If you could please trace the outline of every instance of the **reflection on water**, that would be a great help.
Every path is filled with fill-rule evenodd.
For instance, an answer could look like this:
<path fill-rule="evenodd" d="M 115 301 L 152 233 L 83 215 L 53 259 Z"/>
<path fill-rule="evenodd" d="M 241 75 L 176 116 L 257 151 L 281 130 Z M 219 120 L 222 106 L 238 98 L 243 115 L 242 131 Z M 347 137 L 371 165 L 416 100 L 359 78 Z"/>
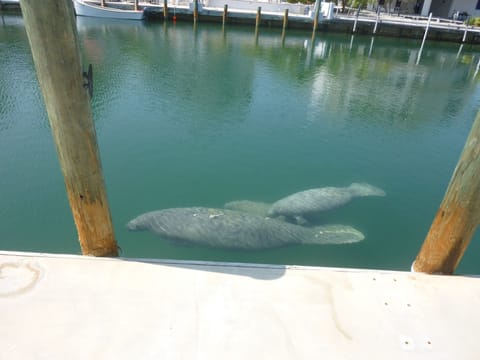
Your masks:
<path fill-rule="evenodd" d="M 93 63 L 94 95 L 92 103 L 116 235 L 125 256 L 404 269 L 409 269 L 439 205 L 480 102 L 476 71 L 480 60 L 478 47 L 426 42 L 418 66 L 419 41 L 318 33 L 314 40 L 309 32 L 289 30 L 283 38 L 280 29 L 262 29 L 256 39 L 254 26 L 225 27 L 209 24 L 132 22 L 77 18 L 84 64 Z M 0 159 L 2 199 L 0 248 L 64 252 L 79 252 L 75 232 L 34 72 L 23 25 L 19 17 L 6 17 L 0 28 Z M 346 207 L 326 212 L 319 220 L 321 224 L 340 224 L 354 227 L 367 237 L 362 243 L 337 246 L 294 245 L 278 249 L 250 252 L 173 245 L 148 233 L 128 233 L 124 225 L 136 215 L 158 209 L 201 206 L 219 208 L 235 199 L 269 203 L 301 190 L 329 186 L 344 187 L 353 182 L 369 182 L 387 190 L 387 197 L 354 201 Z M 480 246 L 474 240 L 459 270 L 480 273 L 480 268 L 473 256 Z"/>

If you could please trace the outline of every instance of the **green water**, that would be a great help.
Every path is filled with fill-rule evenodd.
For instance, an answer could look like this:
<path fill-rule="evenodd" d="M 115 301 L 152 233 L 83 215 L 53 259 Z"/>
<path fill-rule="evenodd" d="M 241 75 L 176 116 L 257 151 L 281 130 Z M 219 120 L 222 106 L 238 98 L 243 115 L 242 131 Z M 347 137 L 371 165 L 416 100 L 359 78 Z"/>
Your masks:
<path fill-rule="evenodd" d="M 480 88 L 475 73 L 480 56 L 480 48 L 441 43 L 428 42 L 417 66 L 418 41 L 326 34 L 319 34 L 313 43 L 309 32 L 289 31 L 283 42 L 280 29 L 262 29 L 257 40 L 252 27 L 228 27 L 223 33 L 221 26 L 201 23 L 194 29 L 191 23 L 148 23 L 77 19 L 84 63 L 94 64 L 94 97 L 92 102 L 104 172 L 117 239 L 125 257 L 192 259 L 408 270 L 423 241 L 440 202 L 480 104 Z M 69 253 L 79 253 L 78 242 L 34 69 L 22 19 L 4 15 L 0 20 L 0 249 Z M 149 233 L 128 233 L 124 223 L 144 212 L 161 208 L 199 206 L 222 207 L 225 202 L 242 199 L 270 202 L 297 191 L 324 186 L 346 186 L 355 181 L 367 182 L 383 188 L 388 196 L 357 199 L 345 207 L 325 214 L 321 222 L 353 225 L 367 236 L 362 243 L 338 246 L 294 246 L 254 252 L 224 250 L 172 244 Z M 457 271 L 480 274 L 480 238 L 475 236 Z"/>

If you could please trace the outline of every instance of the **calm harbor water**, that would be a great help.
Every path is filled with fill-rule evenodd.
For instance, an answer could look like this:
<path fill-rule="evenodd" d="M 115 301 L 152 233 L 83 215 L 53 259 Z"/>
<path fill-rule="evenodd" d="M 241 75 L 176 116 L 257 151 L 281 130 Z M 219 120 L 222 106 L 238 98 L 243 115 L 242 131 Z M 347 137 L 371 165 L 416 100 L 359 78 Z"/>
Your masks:
<path fill-rule="evenodd" d="M 110 21 L 81 18 L 77 20 L 84 64 L 94 64 L 94 96 L 92 104 L 116 237 L 125 257 L 192 259 L 408 270 L 422 243 L 444 193 L 480 103 L 480 88 L 476 74 L 480 48 L 428 42 L 417 65 L 419 41 L 327 34 L 319 34 L 313 42 L 309 32 L 289 31 L 283 42 L 280 29 L 262 29 L 257 40 L 251 27 L 228 27 L 224 33 L 220 25 L 180 23 L 175 24 Z M 30 53 L 22 18 L 14 16 L 1 16 L 0 29 L 0 249 L 68 253 L 80 253 L 75 230 Z M 300 245 L 250 252 L 174 245 L 149 233 L 130 233 L 124 228 L 127 221 L 144 212 L 163 208 L 197 206 L 220 207 L 228 201 L 243 199 L 271 202 L 297 191 L 324 186 L 347 186 L 353 182 L 367 182 L 383 188 L 388 196 L 357 199 L 345 207 L 325 214 L 321 222 L 352 225 L 367 236 L 362 243 L 337 246 Z M 475 236 L 459 268 L 459 272 L 480 274 L 480 236 Z"/>

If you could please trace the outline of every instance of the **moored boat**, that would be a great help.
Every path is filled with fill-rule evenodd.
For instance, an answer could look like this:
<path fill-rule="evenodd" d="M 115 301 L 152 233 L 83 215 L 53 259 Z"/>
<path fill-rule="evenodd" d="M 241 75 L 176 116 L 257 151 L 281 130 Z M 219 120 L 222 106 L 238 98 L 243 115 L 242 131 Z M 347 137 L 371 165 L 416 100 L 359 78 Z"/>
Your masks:
<path fill-rule="evenodd" d="M 81 0 L 73 0 L 76 16 L 83 16 L 105 18 L 116 19 L 137 20 L 141 20 L 144 18 L 144 14 L 143 10 L 127 10 L 110 7 L 104 7 L 88 2 Z"/>

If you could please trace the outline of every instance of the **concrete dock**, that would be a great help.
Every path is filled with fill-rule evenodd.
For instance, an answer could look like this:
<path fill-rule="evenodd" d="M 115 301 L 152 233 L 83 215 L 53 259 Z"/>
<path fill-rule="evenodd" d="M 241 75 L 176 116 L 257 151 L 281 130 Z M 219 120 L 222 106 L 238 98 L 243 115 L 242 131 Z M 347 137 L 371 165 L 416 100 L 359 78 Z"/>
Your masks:
<path fill-rule="evenodd" d="M 19 11 L 20 9 L 20 4 L 19 0 L 0 0 L 0 11 L 4 10 L 8 11 L 9 10 Z"/>
<path fill-rule="evenodd" d="M 431 40 L 478 44 L 480 43 L 480 28 L 466 25 L 462 22 L 434 17 L 428 24 L 428 18 L 410 15 L 399 15 L 382 12 L 377 15 L 375 12 L 366 10 L 342 13 L 331 11 L 327 2 L 322 2 L 321 18 L 316 29 L 320 32 L 330 32 L 410 38 L 415 39 L 422 39 L 428 26 L 429 30 L 427 40 Z M 228 18 L 227 23 L 255 24 L 257 7 L 262 7 L 261 27 L 282 27 L 284 18 L 284 8 L 294 6 L 291 4 L 278 2 L 276 6 L 261 0 L 244 2 L 243 8 L 239 8 L 239 0 L 205 0 L 209 4 L 200 6 L 198 14 L 198 21 L 222 22 L 223 8 L 222 3 L 235 3 L 228 6 Z M 314 18 L 311 7 L 307 12 L 308 6 L 288 12 L 288 27 L 312 30 Z M 173 5 L 169 1 L 169 21 L 174 13 L 178 20 L 193 21 L 191 5 L 186 4 L 180 5 Z M 158 18 L 163 20 L 163 4 L 145 4 L 144 6 L 147 19 L 153 19 Z"/>
<path fill-rule="evenodd" d="M 284 19 L 284 12 L 285 8 L 290 8 L 288 24 L 288 28 L 312 29 L 313 23 L 312 6 L 282 2 L 270 2 L 262 0 L 224 0 L 199 0 L 198 21 L 221 22 L 223 14 L 223 5 L 228 3 L 228 24 L 255 24 L 257 8 L 262 7 L 262 13 L 260 25 L 264 27 L 282 27 Z M 419 39 L 423 38 L 427 25 L 427 18 L 419 16 L 381 12 L 378 17 L 375 12 L 364 10 L 357 12 L 354 8 L 344 13 L 337 12 L 332 14 L 326 9 L 329 3 L 322 2 L 321 18 L 317 30 L 323 32 L 356 33 L 366 35 L 373 35 Z M 456 21 L 434 17 L 429 25 L 427 40 L 445 41 L 463 43 L 480 44 L 480 28 L 473 26 L 467 26 L 460 21 Z M 174 16 L 179 20 L 193 21 L 193 0 L 168 0 L 169 20 Z M 163 0 L 153 0 L 148 2 L 140 1 L 139 5 L 141 9 L 145 9 L 146 19 L 163 19 Z M 0 10 L 13 11 L 20 11 L 19 0 L 0 0 Z M 132 6 L 132 3 L 114 1 L 106 3 L 113 7 Z M 100 3 L 93 0 L 90 3 Z"/>
<path fill-rule="evenodd" d="M 7 252 L 1 251 L 0 259 L 0 359 L 309 359 L 314 358 L 337 359 L 478 359 L 480 352 L 480 278 L 468 276 L 435 276 L 415 273 L 329 268 L 110 258 L 96 258 L 79 256 Z"/>

